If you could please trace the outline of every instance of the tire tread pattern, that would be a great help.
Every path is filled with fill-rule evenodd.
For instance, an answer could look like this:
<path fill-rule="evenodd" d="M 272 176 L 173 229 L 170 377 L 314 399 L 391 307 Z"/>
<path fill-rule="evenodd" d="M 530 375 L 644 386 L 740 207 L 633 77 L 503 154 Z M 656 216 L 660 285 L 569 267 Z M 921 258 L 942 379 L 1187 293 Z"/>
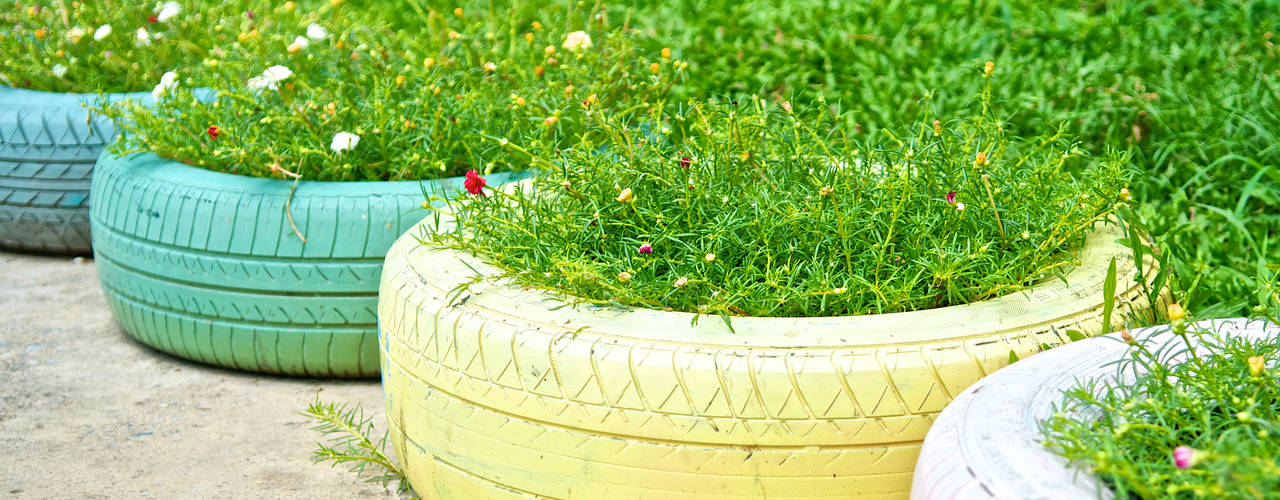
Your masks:
<path fill-rule="evenodd" d="M 101 151 L 115 137 L 115 128 L 109 119 L 92 113 L 82 105 L 81 97 L 66 94 L 38 93 L 0 87 L 0 248 L 58 254 L 88 254 L 91 248 L 88 213 L 91 176 L 95 162 Z"/>
<path fill-rule="evenodd" d="M 321 185 L 336 183 L 302 183 L 290 200 L 288 182 L 209 172 L 142 154 L 123 158 L 103 155 L 93 182 L 92 226 L 99 277 L 115 315 L 127 333 L 151 347 L 189 359 L 236 369 L 307 376 L 368 377 L 377 376 L 376 297 L 384 252 L 399 235 L 421 217 L 422 194 L 417 183 L 354 183 L 350 189 L 331 189 Z M 303 243 L 287 221 L 286 202 L 307 242 Z"/>
<path fill-rule="evenodd" d="M 395 446 L 405 463 L 442 460 L 506 487 L 556 497 L 614 492 L 622 466 L 649 486 L 623 496 L 672 496 L 714 491 L 727 495 L 809 495 L 828 494 L 905 496 L 921 442 L 940 410 L 967 386 L 1007 364 L 1010 351 L 1024 356 L 1068 341 L 1067 329 L 1098 333 L 1102 305 L 1083 307 L 1064 318 L 1047 318 L 1041 325 L 928 344 L 798 348 L 679 343 L 618 336 L 525 319 L 507 310 L 453 297 L 447 283 L 430 276 L 436 264 L 458 257 L 419 246 L 407 236 L 388 255 L 379 308 L 384 385 Z M 534 431 L 504 433 L 504 446 L 535 450 L 544 461 L 557 456 L 583 470 L 600 469 L 600 476 L 566 475 L 579 491 L 556 490 L 559 482 L 521 476 L 516 469 L 538 470 L 543 464 L 481 461 L 484 453 L 432 435 L 435 426 L 472 426 L 478 415 L 494 415 L 550 433 L 564 429 L 555 439 Z M 1133 283 L 1120 283 L 1123 312 L 1148 310 L 1145 295 Z M 418 465 L 427 476 L 409 476 L 417 486 L 450 477 L 443 465 Z M 492 287 L 474 293 L 498 293 L 505 303 L 522 303 L 534 300 L 519 289 Z M 664 443 L 670 450 L 655 456 L 632 456 L 609 449 L 621 442 L 626 451 Z M 448 399 L 440 405 L 473 408 L 461 417 L 422 405 L 440 396 Z M 696 483 L 682 482 L 675 477 L 686 471 L 707 471 Z M 1134 263 L 1121 260 L 1120 277 L 1135 275 Z M 754 484 L 737 483 L 736 476 L 755 476 Z M 850 484 L 850 490 L 832 489 L 832 484 Z"/>

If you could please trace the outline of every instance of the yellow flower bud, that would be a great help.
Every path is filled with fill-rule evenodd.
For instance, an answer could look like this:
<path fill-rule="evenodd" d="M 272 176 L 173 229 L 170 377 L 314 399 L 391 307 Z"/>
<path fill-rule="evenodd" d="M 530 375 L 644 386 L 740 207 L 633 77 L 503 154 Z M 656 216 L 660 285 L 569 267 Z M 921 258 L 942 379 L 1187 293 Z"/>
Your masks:
<path fill-rule="evenodd" d="M 1185 311 L 1179 304 L 1175 303 L 1170 303 L 1167 308 L 1167 315 L 1170 321 L 1179 321 L 1185 319 L 1186 315 Z"/>
<path fill-rule="evenodd" d="M 661 51 L 661 57 L 665 59 L 670 59 L 671 57 L 671 50 L 668 48 L 664 47 Z"/>
<path fill-rule="evenodd" d="M 661 68 L 659 64 L 655 62 L 650 64 L 649 68 L 652 74 L 657 74 L 660 72 Z"/>
<path fill-rule="evenodd" d="M 988 77 L 993 74 L 994 68 L 994 62 L 989 61 L 985 63 L 984 70 L 984 77 Z"/>
<path fill-rule="evenodd" d="M 634 199 L 634 194 L 630 188 L 624 188 L 617 197 L 617 201 L 624 203 L 631 203 Z"/>
<path fill-rule="evenodd" d="M 1260 376 L 1264 372 L 1265 366 L 1265 359 L 1261 356 L 1254 356 L 1249 358 L 1248 359 L 1248 364 L 1251 376 Z"/>
<path fill-rule="evenodd" d="M 628 282 L 632 279 L 632 275 L 628 272 L 624 271 L 619 273 L 617 277 L 620 281 L 624 283 Z"/>
<path fill-rule="evenodd" d="M 976 154 L 975 161 L 975 166 L 980 167 L 986 164 L 987 160 L 987 154 L 981 151 Z"/>

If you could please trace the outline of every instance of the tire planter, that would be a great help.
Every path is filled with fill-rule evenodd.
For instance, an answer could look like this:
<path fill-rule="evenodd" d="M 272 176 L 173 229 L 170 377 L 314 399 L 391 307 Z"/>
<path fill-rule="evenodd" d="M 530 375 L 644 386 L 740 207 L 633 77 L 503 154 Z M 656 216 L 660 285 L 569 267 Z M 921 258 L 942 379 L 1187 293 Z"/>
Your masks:
<path fill-rule="evenodd" d="M 126 333 L 158 350 L 201 362 L 243 370 L 310 376 L 365 377 L 378 375 L 375 308 L 383 256 L 396 238 L 422 217 L 423 192 L 453 192 L 461 178 L 422 182 L 299 182 L 290 202 L 291 181 L 248 177 L 199 169 L 149 154 L 121 157 L 103 154 L 93 180 L 91 217 L 95 259 L 108 304 Z M 298 239 L 286 215 L 286 202 L 305 241 Z M 502 183 L 510 174 L 494 174 L 489 182 Z"/>
<path fill-rule="evenodd" d="M 88 254 L 91 248 L 89 214 L 90 177 L 100 152 L 115 137 L 115 127 L 107 117 L 91 113 L 84 105 L 99 102 L 100 95 L 43 92 L 0 86 L 0 248 L 15 250 L 62 254 Z M 145 93 L 109 94 L 108 100 L 131 99 L 151 100 L 151 94 Z"/>
<path fill-rule="evenodd" d="M 978 382 L 962 393 L 940 415 L 927 435 L 916 470 L 911 497 L 915 500 L 942 499 L 1079 499 L 1112 498 L 1112 492 L 1094 476 L 1044 447 L 1039 422 L 1053 415 L 1054 406 L 1061 402 L 1065 391 L 1076 385 L 1077 380 L 1132 380 L 1136 373 L 1120 373 L 1112 363 L 1128 354 L 1128 347 L 1117 333 L 1074 343 L 1033 356 Z M 1242 319 L 1208 321 L 1199 323 L 1224 335 L 1260 339 L 1280 336 L 1280 328 Z M 1143 343 L 1182 342 L 1163 326 L 1134 330 L 1134 338 Z"/>
<path fill-rule="evenodd" d="M 854 317 L 734 319 L 735 335 L 716 317 L 692 324 L 693 314 L 642 309 L 567 307 L 550 294 L 495 279 L 481 279 L 459 295 L 456 286 L 498 273 L 494 267 L 465 252 L 422 245 L 416 239 L 421 227 L 402 237 L 388 253 L 379 302 L 383 382 L 392 442 L 416 492 L 429 498 L 549 498 L 907 497 L 919 448 L 932 421 L 956 393 L 1007 363 L 1011 351 L 1024 356 L 1067 341 L 1068 328 L 1099 334 L 1103 283 L 1111 257 L 1117 257 L 1118 292 L 1132 310 L 1150 307 L 1131 279 L 1137 274 L 1128 249 L 1117 244 L 1119 229 L 1100 226 L 1087 240 L 1082 264 L 1068 275 L 1068 285 L 1056 279 L 1020 293 L 980 303 L 915 312 Z"/>

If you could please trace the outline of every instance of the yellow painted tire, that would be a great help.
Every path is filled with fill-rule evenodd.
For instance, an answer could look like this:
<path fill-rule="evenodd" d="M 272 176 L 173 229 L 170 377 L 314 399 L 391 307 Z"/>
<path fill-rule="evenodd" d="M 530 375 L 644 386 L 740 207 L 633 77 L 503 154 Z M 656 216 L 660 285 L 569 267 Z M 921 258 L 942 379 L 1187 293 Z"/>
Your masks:
<path fill-rule="evenodd" d="M 1132 280 L 1137 273 L 1129 250 L 1116 242 L 1122 234 L 1116 226 L 1100 226 L 1088 237 L 1078 266 L 1063 281 L 1049 280 L 1026 291 L 975 304 L 906 313 L 828 318 L 734 318 L 734 334 L 717 318 L 707 317 L 693 325 L 691 313 L 564 306 L 550 294 L 491 278 L 498 270 L 465 252 L 421 245 L 418 226 L 397 241 L 386 257 L 378 308 L 382 373 L 393 444 L 416 492 L 429 498 L 628 498 L 823 497 L 906 498 L 919 449 L 931 423 L 950 399 L 983 376 L 1008 364 L 1011 351 L 1024 356 L 1068 341 L 1067 330 L 1100 334 L 1104 280 L 1111 257 L 1116 257 L 1120 303 L 1113 325 L 1126 313 L 1150 309 L 1146 296 Z M 459 295 L 457 287 L 482 277 Z"/>

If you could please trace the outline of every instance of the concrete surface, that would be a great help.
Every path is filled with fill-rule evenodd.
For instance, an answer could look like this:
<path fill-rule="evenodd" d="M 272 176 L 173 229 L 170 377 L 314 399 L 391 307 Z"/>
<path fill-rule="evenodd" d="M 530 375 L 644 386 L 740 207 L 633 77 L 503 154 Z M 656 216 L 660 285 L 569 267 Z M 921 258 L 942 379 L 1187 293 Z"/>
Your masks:
<path fill-rule="evenodd" d="M 163 354 L 132 340 L 115 323 L 97 281 L 93 260 L 34 256 L 0 253 L 0 448 L 0 499 L 75 498 L 396 498 L 392 493 L 343 469 L 311 464 L 309 458 L 320 434 L 310 429 L 310 421 L 296 414 L 319 394 L 321 400 L 360 403 L 374 418 L 379 435 L 386 429 L 379 381 L 340 381 L 279 377 L 240 373 L 189 362 Z"/>

